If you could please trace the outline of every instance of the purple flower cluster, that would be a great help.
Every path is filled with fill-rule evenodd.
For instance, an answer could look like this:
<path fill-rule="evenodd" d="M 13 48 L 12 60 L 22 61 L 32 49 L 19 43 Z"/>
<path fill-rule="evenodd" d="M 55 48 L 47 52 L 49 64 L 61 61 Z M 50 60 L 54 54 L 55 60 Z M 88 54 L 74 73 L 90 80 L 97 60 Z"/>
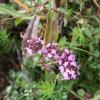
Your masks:
<path fill-rule="evenodd" d="M 43 46 L 43 43 L 41 39 L 36 37 L 32 38 L 27 38 L 27 39 L 23 41 L 23 54 L 24 54 L 27 55 L 25 54 L 31 55 L 35 53 L 40 53 Z"/>
<path fill-rule="evenodd" d="M 58 47 L 57 43 L 51 43 L 53 44 L 49 43 L 48 43 L 45 48 L 44 47 L 43 54 L 44 54 L 46 58 L 44 59 L 48 60 L 51 59 L 55 57 L 57 53 Z"/>
<path fill-rule="evenodd" d="M 45 61 L 49 61 L 53 62 L 52 61 L 56 62 L 57 65 L 59 69 L 60 73 L 62 76 L 64 80 L 69 80 L 76 79 L 78 74 L 78 70 L 76 62 L 76 58 L 74 54 L 67 49 L 60 49 L 57 44 L 58 43 L 49 43 L 44 47 L 43 41 L 39 38 L 27 38 L 23 43 L 23 48 L 24 48 L 23 50 L 24 54 L 33 55 L 31 54 L 37 53 L 41 54 L 43 57 L 44 59 L 45 57 Z"/>
<path fill-rule="evenodd" d="M 75 59 L 75 55 L 70 52 L 66 49 L 64 50 L 63 51 L 63 52 L 58 60 L 59 68 L 60 71 L 63 76 L 63 77 L 65 80 L 76 79 L 77 77 L 77 65 Z"/>
<path fill-rule="evenodd" d="M 77 66 L 76 62 L 75 55 L 72 53 L 67 49 L 59 49 L 58 45 L 55 43 L 51 43 L 47 44 L 47 45 L 44 51 L 45 52 L 43 52 L 47 60 L 54 59 L 57 63 L 58 67 L 59 65 L 59 70 L 62 75 L 64 80 L 69 80 L 78 78 L 77 77 Z"/>

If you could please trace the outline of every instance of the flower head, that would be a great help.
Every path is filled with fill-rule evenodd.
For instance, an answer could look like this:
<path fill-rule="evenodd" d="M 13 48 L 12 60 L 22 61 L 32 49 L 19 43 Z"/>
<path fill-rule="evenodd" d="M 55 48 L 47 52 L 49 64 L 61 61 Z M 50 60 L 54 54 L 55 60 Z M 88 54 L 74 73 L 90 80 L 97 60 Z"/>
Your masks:
<path fill-rule="evenodd" d="M 38 53 L 39 52 L 40 53 L 41 48 L 42 50 L 42 44 L 43 46 L 42 40 L 39 40 L 41 39 L 36 37 L 34 38 L 27 38 L 27 39 L 23 41 L 23 53 L 25 54 L 32 55 L 34 53 Z"/>
<path fill-rule="evenodd" d="M 65 48 L 64 49 L 60 49 L 57 44 L 58 43 L 52 42 L 54 43 L 48 43 L 45 47 L 43 42 L 40 38 L 36 37 L 33 37 L 35 38 L 28 38 L 23 41 L 23 53 L 26 54 L 31 55 L 37 53 L 41 55 L 42 55 L 43 59 L 44 59 L 43 63 L 44 65 L 42 66 L 46 66 L 46 68 L 46 69 L 50 69 L 51 66 L 52 66 L 52 62 L 57 62 L 56 63 L 57 67 L 58 65 L 60 76 L 61 74 L 64 80 L 69 80 L 76 79 L 78 74 L 78 70 L 77 65 L 76 58 L 75 54 L 74 54 L 69 50 Z M 47 62 L 51 62 L 49 66 L 47 63 Z M 48 66 L 50 67 L 48 68 L 47 68 Z"/>
<path fill-rule="evenodd" d="M 63 77 L 64 80 L 69 80 L 78 78 L 77 77 L 77 65 L 75 59 L 76 61 L 75 56 L 75 55 L 71 53 L 71 52 L 67 50 L 66 52 L 64 49 L 61 55 L 58 60 L 58 63 L 59 68 L 60 72 Z M 59 62 L 62 62 L 62 64 L 60 63 Z"/>
<path fill-rule="evenodd" d="M 55 42 L 51 43 L 48 43 L 45 48 L 43 52 L 44 56 L 45 56 L 49 59 L 54 58 L 54 56 L 56 56 L 57 51 L 58 47 L 57 43 L 53 43 Z"/>

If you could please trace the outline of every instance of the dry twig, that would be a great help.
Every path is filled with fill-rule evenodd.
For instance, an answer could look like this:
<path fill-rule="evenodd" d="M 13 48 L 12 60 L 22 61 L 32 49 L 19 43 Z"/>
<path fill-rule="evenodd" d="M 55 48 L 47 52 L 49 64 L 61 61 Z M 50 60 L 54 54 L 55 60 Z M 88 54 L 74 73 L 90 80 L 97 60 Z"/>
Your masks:
<path fill-rule="evenodd" d="M 93 0 L 93 1 L 98 8 L 100 9 L 100 5 L 98 4 L 96 0 Z"/>

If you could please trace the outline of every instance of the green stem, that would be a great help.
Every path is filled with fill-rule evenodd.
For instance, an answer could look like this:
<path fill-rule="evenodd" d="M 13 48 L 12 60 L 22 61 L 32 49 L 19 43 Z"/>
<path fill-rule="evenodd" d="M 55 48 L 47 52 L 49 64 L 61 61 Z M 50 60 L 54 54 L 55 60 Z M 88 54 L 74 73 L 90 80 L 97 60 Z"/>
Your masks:
<path fill-rule="evenodd" d="M 71 44 L 67 42 L 67 44 L 69 47 L 70 48 L 75 49 L 73 50 L 78 50 L 84 52 L 88 54 L 96 57 L 97 56 L 93 53 L 83 49 L 72 46 L 70 46 Z"/>
<path fill-rule="evenodd" d="M 93 53 L 83 49 L 75 47 L 72 47 L 73 49 L 82 51 L 91 55 L 96 57 L 97 56 Z"/>
<path fill-rule="evenodd" d="M 67 90 L 77 98 L 81 100 L 84 100 L 79 96 L 72 90 L 69 90 L 69 89 Z"/>

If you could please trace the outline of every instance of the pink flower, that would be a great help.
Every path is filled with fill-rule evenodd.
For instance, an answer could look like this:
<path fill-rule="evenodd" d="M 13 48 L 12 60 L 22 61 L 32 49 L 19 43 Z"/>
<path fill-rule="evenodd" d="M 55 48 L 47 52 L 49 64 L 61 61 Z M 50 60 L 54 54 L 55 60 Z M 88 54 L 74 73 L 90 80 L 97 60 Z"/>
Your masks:
<path fill-rule="evenodd" d="M 70 80 L 70 77 L 69 77 L 67 72 L 64 72 L 63 74 L 64 80 Z"/>
<path fill-rule="evenodd" d="M 65 51 L 68 55 L 69 54 L 69 50 L 68 49 L 64 49 L 64 53 Z"/>
<path fill-rule="evenodd" d="M 52 54 L 48 53 L 47 56 L 48 58 L 52 58 Z"/>
<path fill-rule="evenodd" d="M 27 53 L 27 54 L 32 55 L 32 49 L 28 48 L 25 48 Z"/>
<path fill-rule="evenodd" d="M 76 74 L 71 74 L 72 79 L 76 79 L 77 78 Z"/>
<path fill-rule="evenodd" d="M 68 62 L 64 62 L 63 66 L 66 67 L 68 66 Z"/>
<path fill-rule="evenodd" d="M 54 49 L 52 49 L 51 52 L 52 54 L 56 54 L 56 50 Z"/>
<path fill-rule="evenodd" d="M 75 61 L 73 61 L 69 63 L 71 64 L 70 65 L 77 67 L 75 66 L 77 66 Z"/>
<path fill-rule="evenodd" d="M 56 53 L 54 56 L 55 61 L 56 60 L 60 59 L 59 58 L 59 57 Z"/>
<path fill-rule="evenodd" d="M 71 61 L 75 61 L 75 55 L 74 54 L 70 54 L 68 57 L 68 60 Z"/>
<path fill-rule="evenodd" d="M 59 69 L 62 74 L 64 71 L 64 67 L 63 66 L 59 66 Z"/>

